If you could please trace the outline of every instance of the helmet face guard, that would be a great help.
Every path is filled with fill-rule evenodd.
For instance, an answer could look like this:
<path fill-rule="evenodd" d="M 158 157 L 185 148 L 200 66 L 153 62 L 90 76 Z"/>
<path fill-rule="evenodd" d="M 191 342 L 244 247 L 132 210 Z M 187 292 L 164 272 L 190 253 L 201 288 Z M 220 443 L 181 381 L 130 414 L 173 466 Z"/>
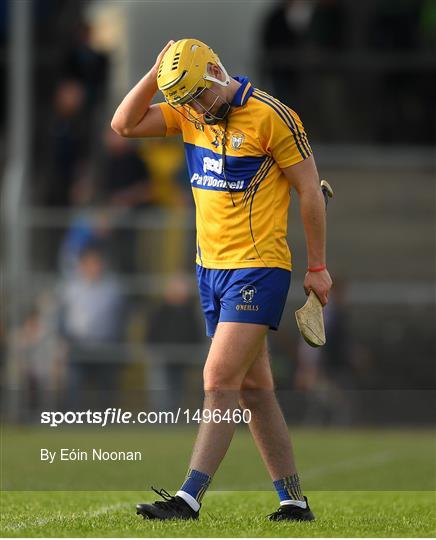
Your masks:
<path fill-rule="evenodd" d="M 165 54 L 159 67 L 157 80 L 159 89 L 163 92 L 165 99 L 169 105 L 173 107 L 190 121 L 196 124 L 215 124 L 224 119 L 230 109 L 230 105 L 212 89 L 213 82 L 224 87 L 228 86 L 230 79 L 218 56 L 206 45 L 198 40 L 186 39 L 174 43 Z M 217 64 L 225 75 L 224 81 L 218 79 L 209 73 L 209 64 Z M 206 107 L 197 99 L 205 92 L 210 92 L 215 96 L 210 106 Z M 196 104 L 196 110 L 191 107 L 192 103 Z M 217 110 L 215 107 L 221 102 Z"/>
<path fill-rule="evenodd" d="M 230 109 L 230 104 L 210 88 L 203 87 L 198 89 L 194 94 L 188 93 L 184 99 L 176 105 L 169 103 L 170 105 L 187 119 L 197 125 L 198 124 L 214 125 L 225 119 Z M 213 94 L 213 100 L 209 107 L 204 106 L 198 98 L 206 93 Z M 196 108 L 192 107 L 195 102 Z"/>

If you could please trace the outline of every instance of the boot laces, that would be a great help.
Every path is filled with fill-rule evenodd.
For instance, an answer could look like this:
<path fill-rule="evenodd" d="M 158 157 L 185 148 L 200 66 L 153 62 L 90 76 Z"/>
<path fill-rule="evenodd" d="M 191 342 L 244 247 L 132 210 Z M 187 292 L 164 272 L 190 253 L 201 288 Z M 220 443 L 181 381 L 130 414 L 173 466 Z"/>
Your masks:
<path fill-rule="evenodd" d="M 179 504 L 175 497 L 171 495 L 166 490 L 162 488 L 163 489 L 158 490 L 151 486 L 152 490 L 164 499 L 163 501 L 155 501 L 154 505 L 159 506 L 166 506 L 170 508 L 178 508 Z"/>

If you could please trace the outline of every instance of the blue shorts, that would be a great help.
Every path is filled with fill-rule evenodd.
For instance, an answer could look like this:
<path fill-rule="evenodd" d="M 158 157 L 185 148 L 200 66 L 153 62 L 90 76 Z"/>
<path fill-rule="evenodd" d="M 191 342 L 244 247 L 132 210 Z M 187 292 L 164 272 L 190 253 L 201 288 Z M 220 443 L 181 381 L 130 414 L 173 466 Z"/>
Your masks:
<path fill-rule="evenodd" d="M 235 322 L 252 323 L 266 325 L 273 330 L 277 330 L 280 322 L 286 301 L 291 279 L 291 272 L 280 268 L 248 268 L 227 270 L 207 269 L 197 264 L 197 277 L 201 303 L 206 323 L 206 333 L 210 338 L 214 335 L 218 322 Z"/>

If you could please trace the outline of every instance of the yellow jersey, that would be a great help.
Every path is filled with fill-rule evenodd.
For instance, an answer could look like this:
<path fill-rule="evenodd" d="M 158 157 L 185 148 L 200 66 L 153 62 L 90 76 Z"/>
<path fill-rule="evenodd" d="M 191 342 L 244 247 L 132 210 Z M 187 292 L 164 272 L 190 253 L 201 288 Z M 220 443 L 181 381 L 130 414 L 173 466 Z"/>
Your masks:
<path fill-rule="evenodd" d="M 232 108 L 226 120 L 217 125 L 206 125 L 194 124 L 166 103 L 159 103 L 167 128 L 166 135 L 182 134 L 192 190 L 196 208 L 197 244 L 197 264 L 210 269 L 229 269 L 259 267 L 275 267 L 291 270 L 291 255 L 287 242 L 288 209 L 290 202 L 290 184 L 280 169 L 291 166 L 309 157 L 312 152 L 302 122 L 295 112 L 270 95 L 253 87 L 247 78 L 235 77 L 241 84 L 231 103 Z"/>

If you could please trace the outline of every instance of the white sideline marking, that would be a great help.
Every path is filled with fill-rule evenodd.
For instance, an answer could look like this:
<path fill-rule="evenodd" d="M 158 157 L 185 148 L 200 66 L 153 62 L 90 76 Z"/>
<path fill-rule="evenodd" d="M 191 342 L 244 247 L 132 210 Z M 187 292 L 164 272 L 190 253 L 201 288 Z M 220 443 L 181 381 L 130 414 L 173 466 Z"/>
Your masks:
<path fill-rule="evenodd" d="M 126 502 L 107 505 L 92 511 L 77 512 L 70 515 L 66 514 L 63 514 L 47 518 L 40 518 L 32 519 L 32 521 L 26 522 L 22 521 L 16 524 L 8 524 L 3 526 L 3 530 L 14 532 L 29 527 L 43 527 L 48 524 L 58 522 L 64 519 L 71 519 L 90 518 L 97 517 L 106 513 L 126 507 L 130 507 L 133 503 Z M 229 493 L 226 491 L 210 491 L 207 496 L 224 495 Z"/>
<path fill-rule="evenodd" d="M 119 509 L 125 507 L 131 506 L 131 503 L 125 502 L 107 505 L 91 511 L 86 511 L 69 514 L 61 514 L 54 517 L 46 518 L 38 518 L 28 522 L 21 522 L 17 524 L 6 525 L 2 526 L 5 531 L 17 531 L 24 528 L 37 526 L 38 527 L 42 527 L 51 523 L 61 521 L 64 519 L 76 519 L 97 517 L 110 511 Z"/>

